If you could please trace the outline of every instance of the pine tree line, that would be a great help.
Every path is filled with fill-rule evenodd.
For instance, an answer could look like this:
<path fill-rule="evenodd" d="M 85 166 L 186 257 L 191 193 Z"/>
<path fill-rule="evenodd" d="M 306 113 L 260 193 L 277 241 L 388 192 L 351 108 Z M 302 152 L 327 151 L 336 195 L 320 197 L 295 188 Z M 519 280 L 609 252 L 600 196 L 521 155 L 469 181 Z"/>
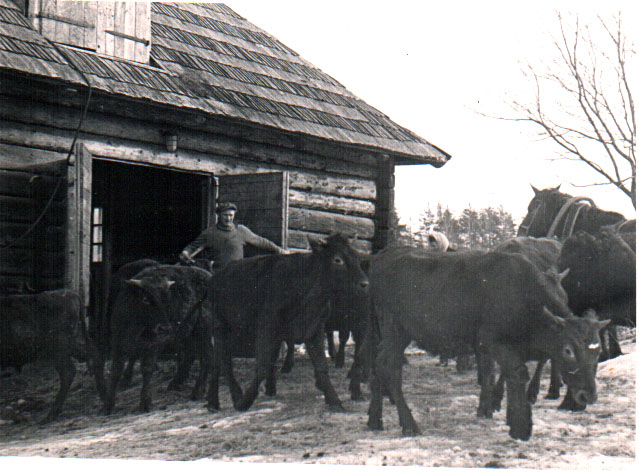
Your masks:
<path fill-rule="evenodd" d="M 492 249 L 502 242 L 516 235 L 516 227 L 512 215 L 501 207 L 497 208 L 490 207 L 477 210 L 469 206 L 458 215 L 454 215 L 448 208 L 438 204 L 435 213 L 429 207 L 420 214 L 418 229 L 413 229 L 404 224 L 399 224 L 399 220 L 395 214 L 393 238 L 393 246 L 409 245 L 414 246 L 426 246 L 428 232 L 432 230 L 439 231 L 446 235 L 452 247 L 458 249 Z"/>

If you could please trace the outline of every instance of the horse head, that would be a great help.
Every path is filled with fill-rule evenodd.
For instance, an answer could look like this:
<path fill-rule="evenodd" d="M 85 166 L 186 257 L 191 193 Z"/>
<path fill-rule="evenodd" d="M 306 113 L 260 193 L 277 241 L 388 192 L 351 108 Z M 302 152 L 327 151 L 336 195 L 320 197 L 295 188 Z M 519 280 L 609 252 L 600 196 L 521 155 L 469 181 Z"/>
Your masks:
<path fill-rule="evenodd" d="M 517 234 L 519 236 L 546 237 L 548 232 L 552 225 L 555 218 L 565 203 L 572 198 L 570 195 L 560 192 L 558 187 L 539 190 L 531 186 L 535 194 L 528 207 L 528 211 L 519 228 Z"/>

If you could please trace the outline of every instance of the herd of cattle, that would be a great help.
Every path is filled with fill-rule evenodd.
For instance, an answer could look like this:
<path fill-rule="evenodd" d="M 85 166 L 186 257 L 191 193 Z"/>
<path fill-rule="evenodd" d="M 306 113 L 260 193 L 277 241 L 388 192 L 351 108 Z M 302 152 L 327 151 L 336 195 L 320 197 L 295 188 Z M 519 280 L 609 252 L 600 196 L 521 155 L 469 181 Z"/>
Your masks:
<path fill-rule="evenodd" d="M 233 262 L 213 274 L 197 267 L 159 264 L 149 259 L 123 265 L 113 277 L 107 304 L 86 328 L 83 308 L 77 293 L 67 290 L 1 297 L 0 351 L 2 367 L 17 367 L 41 358 L 53 360 L 60 379 L 60 390 L 45 420 L 52 421 L 61 411 L 75 374 L 73 359 L 87 361 L 106 415 L 114 411 L 118 386 L 130 382 L 133 366 L 139 360 L 142 376 L 140 410 L 152 409 L 151 379 L 160 353 L 174 353 L 178 363 L 169 390 L 183 385 L 197 357 L 200 371 L 190 397 L 197 400 L 206 394 L 209 411 L 220 411 L 220 375 L 226 378 L 235 410 L 249 410 L 264 380 L 266 395 L 276 395 L 276 364 L 283 342 L 289 349 L 283 370 L 292 369 L 294 344 L 304 343 L 314 369 L 315 382 L 330 410 L 344 410 L 329 377 L 324 341 L 328 332 L 341 331 L 336 363 L 343 364 L 343 347 L 350 332 L 356 343 L 350 385 L 352 399 L 362 399 L 360 383 L 369 380 L 371 396 L 368 425 L 372 430 L 383 430 L 382 411 L 384 395 L 396 405 L 403 435 L 417 435 L 420 431 L 402 394 L 403 352 L 412 341 L 430 353 L 448 357 L 475 354 L 480 392 L 477 416 L 491 418 L 507 389 L 507 420 L 512 438 L 528 440 L 532 432 L 532 406 L 538 393 L 541 368 L 548 359 L 553 364 L 549 397 L 557 399 L 562 381 L 569 387 L 560 409 L 580 410 L 597 400 L 595 376 L 599 359 L 620 354 L 613 326 L 636 324 L 635 233 L 606 222 L 582 232 L 577 225 L 569 237 L 545 238 L 556 211 L 545 196 L 559 189 L 538 190 L 517 236 L 491 251 L 455 251 L 440 253 L 412 247 L 390 248 L 371 256 L 357 253 L 347 238 L 339 234 L 311 242 L 311 253 L 259 256 Z M 233 357 L 255 357 L 254 375 L 244 389 L 234 376 Z M 525 362 L 538 360 L 538 367 L 531 380 Z M 107 359 L 111 360 L 109 380 L 104 374 Z"/>

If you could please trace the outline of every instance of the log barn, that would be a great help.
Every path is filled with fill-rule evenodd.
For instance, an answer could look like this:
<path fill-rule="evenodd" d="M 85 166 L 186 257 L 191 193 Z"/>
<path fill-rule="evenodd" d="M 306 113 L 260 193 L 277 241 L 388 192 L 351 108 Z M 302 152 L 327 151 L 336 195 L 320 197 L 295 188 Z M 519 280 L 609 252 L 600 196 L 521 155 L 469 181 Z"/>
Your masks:
<path fill-rule="evenodd" d="M 280 245 L 300 249 L 307 248 L 307 236 L 321 236 L 337 230 L 359 235 L 358 248 L 371 253 L 386 246 L 393 207 L 394 165 L 409 164 L 445 165 L 449 155 L 373 108 L 269 34 L 222 4 L 31 0 L 0 0 L 0 285 L 3 291 L 67 287 L 79 290 L 88 306 L 102 302 L 110 275 L 123 264 L 144 257 L 174 264 L 181 249 L 215 219 L 215 201 L 232 200 L 240 207 L 235 220 Z"/>

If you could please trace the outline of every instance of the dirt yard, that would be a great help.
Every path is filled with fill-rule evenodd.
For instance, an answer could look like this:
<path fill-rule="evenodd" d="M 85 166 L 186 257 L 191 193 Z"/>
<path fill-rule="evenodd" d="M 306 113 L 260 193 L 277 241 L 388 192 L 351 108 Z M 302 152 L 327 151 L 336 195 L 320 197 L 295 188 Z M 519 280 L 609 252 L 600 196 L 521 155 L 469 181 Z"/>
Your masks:
<path fill-rule="evenodd" d="M 2 379 L 0 391 L 0 456 L 112 459 L 187 460 L 235 462 L 367 465 L 412 465 L 456 467 L 596 469 L 620 470 L 631 467 L 635 459 L 636 413 L 636 373 L 635 338 L 622 344 L 625 356 L 600 364 L 598 373 L 599 401 L 584 412 L 574 413 L 556 410 L 560 401 L 541 398 L 533 408 L 533 437 L 526 443 L 509 438 L 503 409 L 491 420 L 475 418 L 479 390 L 474 371 L 458 375 L 453 361 L 446 367 L 437 366 L 437 359 L 415 350 L 408 352 L 409 365 L 404 368 L 404 392 L 424 435 L 414 438 L 402 438 L 395 408 L 386 401 L 384 407 L 385 432 L 370 432 L 366 426 L 368 402 L 353 402 L 348 398 L 346 370 L 332 370 L 332 378 L 348 412 L 336 413 L 328 411 L 314 384 L 310 362 L 305 355 L 299 355 L 293 373 L 279 377 L 277 397 L 269 398 L 261 394 L 252 408 L 246 413 L 234 412 L 226 386 L 221 389 L 222 413 L 211 414 L 203 407 L 204 401 L 188 401 L 189 388 L 179 392 L 167 392 L 166 387 L 172 375 L 173 363 L 161 362 L 156 379 L 153 412 L 137 412 L 140 378 L 137 370 L 132 387 L 120 393 L 114 415 L 106 417 L 98 414 L 99 402 L 86 368 L 81 365 L 62 416 L 58 421 L 45 426 L 38 425 L 58 388 L 54 370 L 41 366 L 27 366 L 21 375 Z M 237 360 L 238 379 L 247 380 L 253 360 Z M 5 464 L 15 465 L 16 459 L 2 458 L 0 468 Z M 547 389 L 548 367 L 542 389 Z"/>

